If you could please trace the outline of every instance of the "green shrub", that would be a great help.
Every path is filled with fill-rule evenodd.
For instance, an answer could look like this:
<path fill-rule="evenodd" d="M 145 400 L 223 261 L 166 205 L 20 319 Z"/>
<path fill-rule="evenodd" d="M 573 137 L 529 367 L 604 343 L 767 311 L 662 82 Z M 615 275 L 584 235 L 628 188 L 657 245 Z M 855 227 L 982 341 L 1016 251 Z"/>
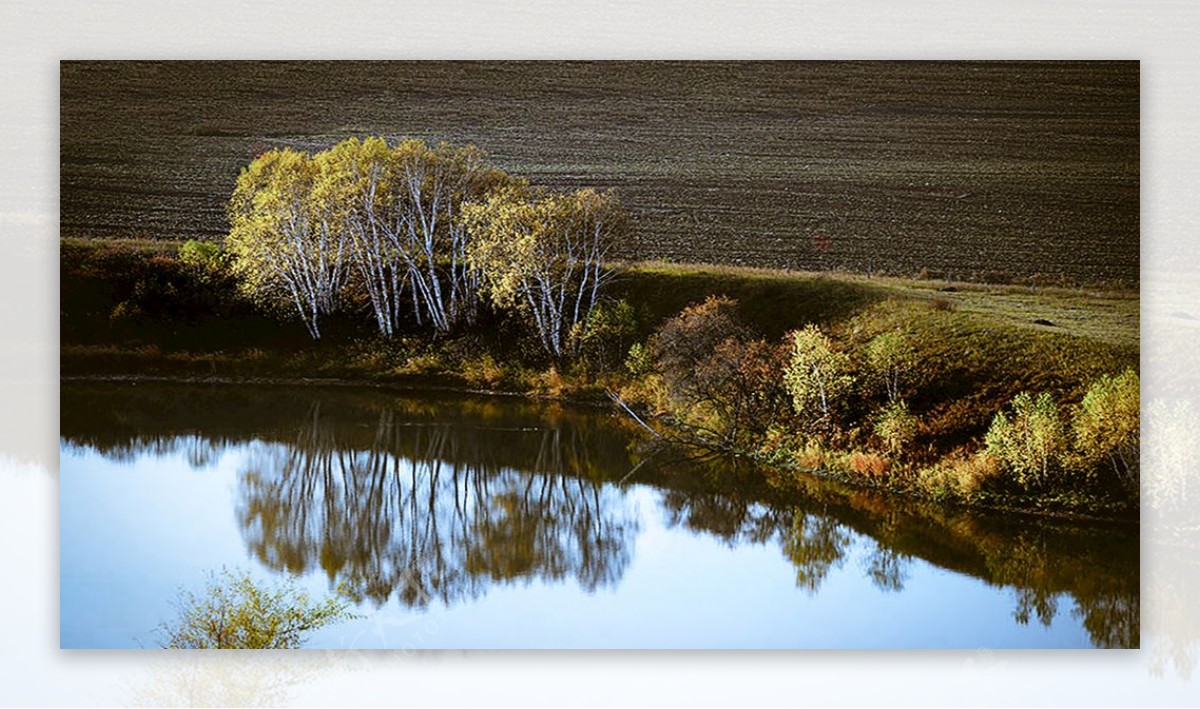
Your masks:
<path fill-rule="evenodd" d="M 581 362 L 588 371 L 603 373 L 611 372 L 621 366 L 623 356 L 628 350 L 637 331 L 637 320 L 633 307 L 628 301 L 623 299 L 614 301 L 602 301 L 593 308 L 582 323 L 576 323 L 570 334 L 572 342 Z"/>
<path fill-rule="evenodd" d="M 845 353 L 834 350 L 831 340 L 814 325 L 810 325 L 802 330 L 794 331 L 790 337 L 793 346 L 790 360 L 783 377 L 785 386 L 792 399 L 793 407 L 802 422 L 810 431 L 822 427 L 826 433 L 832 429 L 837 412 L 844 404 L 854 385 L 849 358 Z"/>
<path fill-rule="evenodd" d="M 218 245 L 208 242 L 190 240 L 181 245 L 178 251 L 178 259 L 186 267 L 203 272 L 214 272 L 220 270 L 223 264 L 221 250 Z"/>
<path fill-rule="evenodd" d="M 330 598 L 316 604 L 290 580 L 274 589 L 260 586 L 244 571 L 223 570 L 220 574 L 211 576 L 203 595 L 197 596 L 189 591 L 181 594 L 178 619 L 159 627 L 164 637 L 162 647 L 172 649 L 287 649 L 300 647 L 311 630 L 354 617 L 348 611 L 348 602 Z"/>
<path fill-rule="evenodd" d="M 1043 392 L 1035 398 L 1026 391 L 1014 398 L 1012 403 L 1013 415 L 1011 420 L 1002 412 L 996 415 L 985 437 L 987 452 L 997 457 L 1007 469 L 1012 471 L 1018 484 L 1027 489 L 1043 488 L 1051 482 L 1051 474 L 1058 469 L 1067 450 L 1067 434 L 1056 403 L 1049 393 Z"/>
<path fill-rule="evenodd" d="M 1072 424 L 1072 432 L 1075 446 L 1080 456 L 1092 469 L 1110 468 L 1116 481 L 1131 488 L 1138 488 L 1140 433 L 1140 386 L 1138 374 L 1130 369 L 1116 376 L 1104 375 L 1091 386 L 1081 402 Z"/>
<path fill-rule="evenodd" d="M 649 349 L 641 343 L 634 343 L 629 349 L 627 356 L 624 363 L 626 371 L 631 375 L 639 378 L 651 373 L 654 371 L 654 361 Z"/>
<path fill-rule="evenodd" d="M 910 413 L 907 403 L 901 400 L 886 405 L 876 416 L 874 427 L 875 434 L 884 441 L 892 455 L 897 455 L 914 439 L 917 429 L 918 419 Z"/>

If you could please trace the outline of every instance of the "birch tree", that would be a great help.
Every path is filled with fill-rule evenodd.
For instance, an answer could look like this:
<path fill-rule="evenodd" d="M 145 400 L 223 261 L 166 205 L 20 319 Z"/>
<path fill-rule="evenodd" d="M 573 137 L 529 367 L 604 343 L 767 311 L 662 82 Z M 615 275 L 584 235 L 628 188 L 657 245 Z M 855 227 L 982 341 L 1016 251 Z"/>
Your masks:
<path fill-rule="evenodd" d="M 1139 477 L 1140 427 L 1140 380 L 1135 370 L 1129 369 L 1116 376 L 1104 375 L 1090 387 L 1080 405 L 1071 426 L 1076 446 L 1084 459 L 1093 465 L 1105 460 L 1111 467 L 1115 478 L 1131 488 L 1136 489 Z"/>
<path fill-rule="evenodd" d="M 900 330 L 884 333 L 872 339 L 866 347 L 866 359 L 872 377 L 883 385 L 889 404 L 899 404 L 902 400 L 902 395 L 914 376 L 914 372 L 919 363 L 917 352 L 908 335 Z"/>
<path fill-rule="evenodd" d="M 493 192 L 484 200 L 463 204 L 462 213 L 468 231 L 467 260 L 484 279 L 489 296 L 499 308 L 514 308 L 527 317 L 545 352 L 557 360 L 572 352 L 573 344 L 568 336 L 575 324 L 584 322 L 596 304 L 602 288 L 614 275 L 605 265 L 626 231 L 626 217 L 614 193 L 586 189 L 568 194 L 536 190 L 521 182 Z"/>
<path fill-rule="evenodd" d="M 419 140 L 405 140 L 391 148 L 381 137 L 361 141 L 352 138 L 317 156 L 318 161 L 329 165 L 330 182 L 326 191 L 328 201 L 344 206 L 344 217 L 353 246 L 354 262 L 368 296 L 382 335 L 389 336 L 395 332 L 400 314 L 402 290 L 410 288 L 414 319 L 443 335 L 461 322 L 474 320 L 480 303 L 481 273 L 467 258 L 467 232 L 460 215 L 463 201 L 482 198 L 490 189 L 509 180 L 506 174 L 490 165 L 485 154 L 474 146 L 456 147 L 443 143 L 431 148 Z"/>
<path fill-rule="evenodd" d="M 1003 412 L 997 413 L 985 436 L 986 452 L 998 457 L 1015 475 L 1017 482 L 1028 489 L 1037 489 L 1051 482 L 1050 473 L 1059 469 L 1068 442 L 1067 433 L 1056 403 L 1048 392 L 1042 392 L 1035 398 L 1028 392 L 1022 392 L 1013 399 L 1011 419 Z"/>
<path fill-rule="evenodd" d="M 845 353 L 835 350 L 829 338 L 815 325 L 808 325 L 802 330 L 792 332 L 793 347 L 791 361 L 784 373 L 784 383 L 792 398 L 794 411 L 809 423 L 820 421 L 827 432 L 832 428 L 834 411 L 850 393 L 854 384 L 849 358 Z"/>
<path fill-rule="evenodd" d="M 313 188 L 321 169 L 308 155 L 289 149 L 266 152 L 257 158 L 239 175 L 228 211 L 231 228 L 225 245 L 232 258 L 232 267 L 246 293 L 261 305 L 284 312 L 294 309 L 314 339 L 321 338 L 319 319 L 338 310 L 347 277 L 347 244 L 345 231 L 324 202 L 313 199 Z"/>
<path fill-rule="evenodd" d="M 316 155 L 314 160 L 322 166 L 321 178 L 314 190 L 314 198 L 339 215 L 350 246 L 351 261 L 357 278 L 356 283 L 367 295 L 380 333 L 389 337 L 395 334 L 400 316 L 402 291 L 406 277 L 404 269 L 399 266 L 394 239 L 385 231 L 390 221 L 386 215 L 391 202 L 389 182 L 391 155 L 385 140 L 371 137 L 365 141 L 352 138 Z"/>
<path fill-rule="evenodd" d="M 468 259 L 468 235 L 462 212 L 463 203 L 482 198 L 495 187 L 508 181 L 508 176 L 490 165 L 484 152 L 472 145 L 458 148 L 442 142 L 435 148 L 429 148 L 422 141 L 406 140 L 393 149 L 391 230 L 398 252 L 406 267 L 415 298 L 424 305 L 424 312 L 437 332 L 444 333 L 460 322 L 473 320 L 478 310 L 483 277 L 479 267 Z"/>

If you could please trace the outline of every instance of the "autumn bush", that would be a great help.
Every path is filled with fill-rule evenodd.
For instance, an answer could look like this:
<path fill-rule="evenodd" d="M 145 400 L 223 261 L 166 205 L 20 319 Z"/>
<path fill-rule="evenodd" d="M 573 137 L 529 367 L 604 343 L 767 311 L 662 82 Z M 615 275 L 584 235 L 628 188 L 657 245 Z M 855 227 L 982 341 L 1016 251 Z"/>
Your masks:
<path fill-rule="evenodd" d="M 878 453 L 870 451 L 853 451 L 843 456 L 841 463 L 847 470 L 857 476 L 880 481 L 887 477 L 891 466 L 891 461 L 886 457 Z"/>
<path fill-rule="evenodd" d="M 763 444 L 769 430 L 787 415 L 787 394 L 778 375 L 788 355 L 785 347 L 759 339 L 746 341 L 730 338 L 723 341 L 696 367 L 696 376 L 706 390 L 710 405 L 719 417 L 723 439 L 744 449 L 755 449 Z"/>
<path fill-rule="evenodd" d="M 786 347 L 753 336 L 737 315 L 737 303 L 729 298 L 712 296 L 669 319 L 652 335 L 646 349 L 654 371 L 661 379 L 669 413 L 680 423 L 711 443 L 753 452 L 763 443 L 768 431 L 787 415 L 787 394 L 779 377 L 788 355 Z M 643 351 L 635 350 L 627 361 L 632 369 L 645 367 Z"/>
<path fill-rule="evenodd" d="M 937 498 L 947 498 L 960 500 L 966 502 L 976 502 L 986 490 L 988 486 L 1000 481 L 1002 474 L 1002 466 L 998 458 L 984 451 L 974 451 L 964 447 L 952 452 L 930 466 L 919 469 L 916 474 L 914 484 L 918 492 Z"/>
<path fill-rule="evenodd" d="M 677 315 L 664 322 L 649 339 L 648 347 L 656 369 L 672 389 L 682 399 L 690 398 L 696 386 L 694 372 L 696 364 L 710 355 L 717 345 L 726 340 L 744 338 L 748 332 L 737 313 L 737 301 L 724 296 L 709 296 L 703 302 L 687 306 Z"/>
<path fill-rule="evenodd" d="M 818 442 L 814 440 L 803 440 L 792 454 L 792 462 L 794 467 L 802 471 L 814 472 L 821 471 L 826 468 L 830 453 Z"/>

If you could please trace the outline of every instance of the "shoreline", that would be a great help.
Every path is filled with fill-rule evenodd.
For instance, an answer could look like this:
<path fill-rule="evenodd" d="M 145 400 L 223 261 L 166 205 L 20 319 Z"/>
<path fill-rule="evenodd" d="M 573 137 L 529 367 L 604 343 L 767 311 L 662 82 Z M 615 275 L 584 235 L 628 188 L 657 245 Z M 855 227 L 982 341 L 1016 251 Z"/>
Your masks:
<path fill-rule="evenodd" d="M 529 392 L 477 389 L 437 382 L 430 378 L 413 377 L 412 381 L 376 381 L 361 379 L 334 378 L 245 377 L 225 376 L 112 374 L 59 375 L 59 383 L 149 383 L 224 386 L 250 385 L 265 386 L 327 387 L 435 394 L 439 393 L 483 397 L 497 397 L 535 402 L 556 402 L 584 408 L 607 409 L 620 413 L 608 400 L 545 396 Z M 1137 519 L 1070 512 L 1027 509 L 1011 506 L 976 504 L 953 500 L 941 500 L 885 486 L 872 486 L 835 473 L 789 467 L 757 460 L 744 454 L 728 453 L 734 457 L 743 459 L 762 470 L 764 480 L 787 493 L 795 485 L 787 476 L 802 475 L 882 495 L 891 499 L 943 506 L 947 508 L 1001 515 L 1067 522 L 1071 524 L 1126 527 L 1141 526 L 1141 511 L 1139 506 Z M 666 441 L 666 445 L 686 445 L 681 442 Z"/>

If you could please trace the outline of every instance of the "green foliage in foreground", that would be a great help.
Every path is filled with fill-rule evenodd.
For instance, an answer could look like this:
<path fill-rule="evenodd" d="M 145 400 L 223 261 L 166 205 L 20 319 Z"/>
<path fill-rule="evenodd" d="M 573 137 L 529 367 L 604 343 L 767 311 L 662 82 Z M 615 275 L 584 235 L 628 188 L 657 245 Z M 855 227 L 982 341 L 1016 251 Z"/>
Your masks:
<path fill-rule="evenodd" d="M 224 570 L 211 576 L 203 593 L 199 595 L 186 591 L 181 593 L 178 618 L 160 627 L 163 638 L 162 647 L 170 649 L 290 649 L 300 647 L 311 631 L 354 617 L 348 611 L 348 603 L 331 598 L 315 603 L 290 580 L 278 586 L 270 588 L 259 585 L 245 571 Z"/>

